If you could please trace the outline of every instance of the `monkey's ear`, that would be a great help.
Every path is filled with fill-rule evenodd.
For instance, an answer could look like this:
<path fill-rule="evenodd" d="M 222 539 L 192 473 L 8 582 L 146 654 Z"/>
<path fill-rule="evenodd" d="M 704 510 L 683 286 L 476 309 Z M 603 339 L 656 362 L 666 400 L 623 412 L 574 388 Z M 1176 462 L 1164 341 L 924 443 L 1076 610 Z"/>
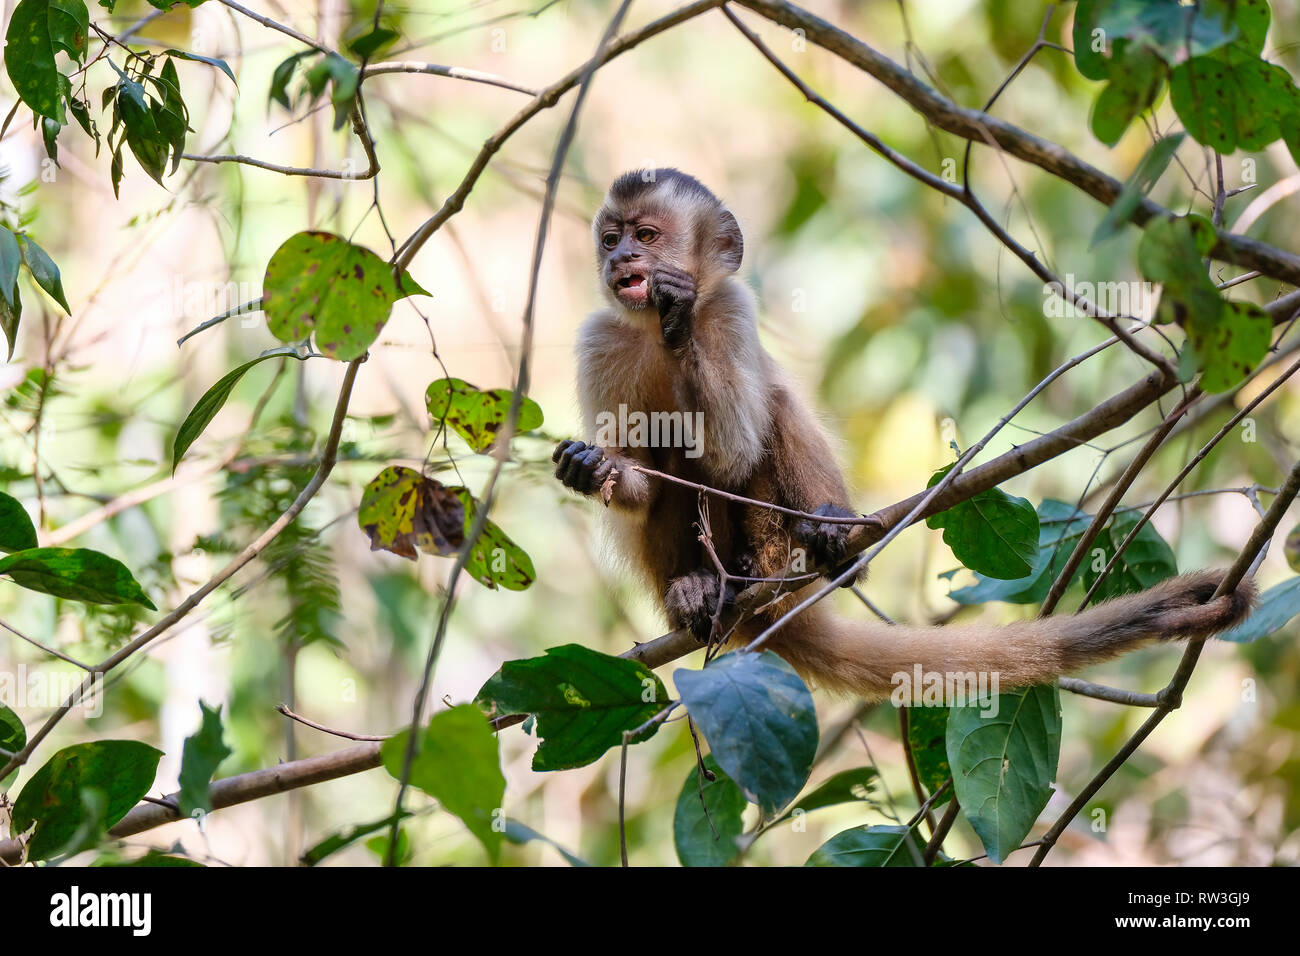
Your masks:
<path fill-rule="evenodd" d="M 738 222 L 732 213 L 724 209 L 719 216 L 718 228 L 716 240 L 719 262 L 727 272 L 734 272 L 738 270 L 742 262 L 744 246 L 743 237 Z"/>

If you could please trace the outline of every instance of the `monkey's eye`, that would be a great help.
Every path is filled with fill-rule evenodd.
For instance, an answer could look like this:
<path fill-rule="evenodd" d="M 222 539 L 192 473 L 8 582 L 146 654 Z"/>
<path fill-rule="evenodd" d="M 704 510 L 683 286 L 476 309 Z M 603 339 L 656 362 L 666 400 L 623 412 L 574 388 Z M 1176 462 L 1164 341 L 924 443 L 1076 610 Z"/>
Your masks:
<path fill-rule="evenodd" d="M 637 230 L 635 236 L 638 241 L 642 243 L 650 243 L 657 237 L 658 233 L 655 229 L 643 226 Z"/>
<path fill-rule="evenodd" d="M 612 250 L 618 244 L 619 238 L 619 234 L 612 232 L 603 234 L 601 241 L 603 247 L 608 250 Z"/>

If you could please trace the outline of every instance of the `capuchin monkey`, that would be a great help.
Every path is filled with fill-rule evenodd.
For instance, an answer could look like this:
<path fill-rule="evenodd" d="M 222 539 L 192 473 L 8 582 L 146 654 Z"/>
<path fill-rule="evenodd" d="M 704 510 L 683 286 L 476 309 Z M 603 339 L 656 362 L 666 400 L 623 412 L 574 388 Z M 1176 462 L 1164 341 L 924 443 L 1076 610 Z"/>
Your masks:
<path fill-rule="evenodd" d="M 700 181 L 673 168 L 629 172 L 615 181 L 593 222 L 599 277 L 610 304 L 584 322 L 577 343 L 578 388 L 586 440 L 561 442 L 553 454 L 557 477 L 572 490 L 604 501 L 616 551 L 659 596 L 669 623 L 706 638 L 721 595 L 715 560 L 740 581 L 730 582 L 720 599 L 726 604 L 749 579 L 780 576 L 800 552 L 808 568 L 844 566 L 851 525 L 799 518 L 708 494 L 637 471 L 638 465 L 734 494 L 822 517 L 856 517 L 829 442 L 783 372 L 759 343 L 754 299 L 735 275 L 743 256 L 743 237 L 735 216 Z M 1210 601 L 1223 572 L 1204 571 L 1173 578 L 1141 593 L 1118 598 L 1078 614 L 1023 621 L 999 627 L 982 624 L 918 627 L 840 618 L 822 601 L 811 606 L 774 632 L 765 645 L 786 659 L 810 684 L 871 699 L 890 695 L 896 673 L 995 672 L 1002 688 L 1041 683 L 1155 640 L 1212 635 L 1242 620 L 1253 607 L 1255 587 L 1247 580 L 1232 594 Z M 730 643 L 744 644 L 819 585 L 815 580 L 736 628 Z M 664 442 L 654 429 L 617 429 L 612 423 L 633 421 L 699 423 L 690 439 Z M 701 528 L 708 529 L 709 549 L 701 542 Z"/>

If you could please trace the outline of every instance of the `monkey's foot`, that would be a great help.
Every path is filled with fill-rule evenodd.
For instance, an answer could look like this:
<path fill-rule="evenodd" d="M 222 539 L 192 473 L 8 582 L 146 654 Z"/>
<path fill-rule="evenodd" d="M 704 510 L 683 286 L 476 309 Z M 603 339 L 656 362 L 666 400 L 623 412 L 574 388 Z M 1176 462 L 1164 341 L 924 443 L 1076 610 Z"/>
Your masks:
<path fill-rule="evenodd" d="M 795 535 L 807 546 L 812 563 L 830 567 L 832 576 L 837 577 L 849 568 L 851 561 L 845 561 L 848 540 L 855 526 L 850 524 L 838 523 L 816 522 L 806 519 L 799 519 L 794 528 Z M 820 506 L 812 513 L 819 516 L 857 518 L 857 514 L 843 507 L 828 503 Z M 860 575 L 856 575 L 841 586 L 848 587 L 856 583 Z"/>
<path fill-rule="evenodd" d="M 649 279 L 649 295 L 660 316 L 664 344 L 673 349 L 681 348 L 690 337 L 691 324 L 696 298 L 696 285 L 694 277 L 684 270 L 662 265 L 652 269 Z"/>
<path fill-rule="evenodd" d="M 704 641 L 710 637 L 713 616 L 719 610 L 719 577 L 713 571 L 701 569 L 671 580 L 665 595 L 665 605 L 670 622 L 676 628 L 688 627 L 697 640 Z M 722 602 L 723 608 L 733 604 L 738 590 L 728 582 Z"/>
<path fill-rule="evenodd" d="M 565 440 L 558 443 L 551 460 L 556 463 L 555 475 L 565 486 L 583 494 L 592 494 L 600 488 L 613 469 L 613 462 L 605 456 L 603 450 L 596 446 L 573 440 Z"/>

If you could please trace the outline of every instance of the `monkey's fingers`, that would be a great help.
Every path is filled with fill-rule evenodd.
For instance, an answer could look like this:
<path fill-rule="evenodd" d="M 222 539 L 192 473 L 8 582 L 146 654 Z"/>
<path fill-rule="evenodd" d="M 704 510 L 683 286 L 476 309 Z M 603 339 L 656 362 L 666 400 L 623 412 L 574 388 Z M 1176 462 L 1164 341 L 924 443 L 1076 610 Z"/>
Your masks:
<path fill-rule="evenodd" d="M 552 462 L 559 462 L 561 456 L 569 447 L 575 443 L 574 440 L 566 439 L 558 443 L 552 455 Z"/>
<path fill-rule="evenodd" d="M 579 441 L 572 441 L 561 444 L 557 449 L 553 459 L 557 461 L 557 466 L 555 470 L 555 477 L 567 485 L 571 485 L 568 475 L 572 467 L 574 457 L 579 454 L 587 448 L 586 443 Z"/>

